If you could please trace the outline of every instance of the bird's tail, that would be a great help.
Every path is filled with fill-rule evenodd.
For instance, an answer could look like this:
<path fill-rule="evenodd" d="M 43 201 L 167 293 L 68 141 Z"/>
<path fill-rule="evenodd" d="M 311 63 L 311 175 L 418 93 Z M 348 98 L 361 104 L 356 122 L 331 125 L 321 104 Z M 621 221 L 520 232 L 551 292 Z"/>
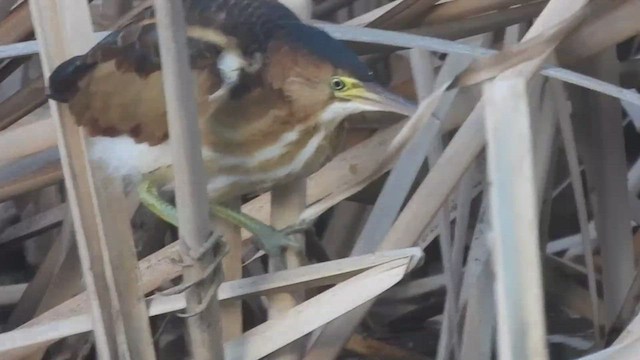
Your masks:
<path fill-rule="evenodd" d="M 85 56 L 80 55 L 71 58 L 65 61 L 54 69 L 49 78 L 49 85 L 47 91 L 47 97 L 58 102 L 67 103 L 72 99 L 79 90 L 78 84 L 96 65 L 96 63 L 87 63 Z"/>

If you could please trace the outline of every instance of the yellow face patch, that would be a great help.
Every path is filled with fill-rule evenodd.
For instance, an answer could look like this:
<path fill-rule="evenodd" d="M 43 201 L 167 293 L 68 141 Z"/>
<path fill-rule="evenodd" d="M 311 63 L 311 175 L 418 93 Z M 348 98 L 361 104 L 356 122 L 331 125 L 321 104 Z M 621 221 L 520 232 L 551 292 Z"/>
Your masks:
<path fill-rule="evenodd" d="M 357 98 L 363 97 L 366 95 L 367 91 L 359 80 L 352 78 L 344 76 L 335 76 L 330 78 L 329 85 L 335 97 L 339 99 L 348 100 L 353 100 Z"/>

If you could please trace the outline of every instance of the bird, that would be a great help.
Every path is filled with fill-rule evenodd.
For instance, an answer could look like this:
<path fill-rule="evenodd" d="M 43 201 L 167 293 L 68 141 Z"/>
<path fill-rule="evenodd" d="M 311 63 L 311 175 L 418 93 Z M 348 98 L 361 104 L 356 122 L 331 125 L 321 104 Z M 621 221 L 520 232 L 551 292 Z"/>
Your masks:
<path fill-rule="evenodd" d="M 212 213 L 252 232 L 268 255 L 294 245 L 287 235 L 240 212 L 224 207 L 225 200 L 242 195 L 267 191 L 277 185 L 306 177 L 319 169 L 334 156 L 345 132 L 344 120 L 348 115 L 370 111 L 393 112 L 409 116 L 416 110 L 414 104 L 386 89 L 374 80 L 373 74 L 351 49 L 322 30 L 301 20 L 288 8 L 276 0 L 182 0 L 185 12 L 189 65 L 195 80 L 194 91 L 197 104 L 207 191 Z M 151 6 L 105 37 L 85 53 L 69 58 L 54 69 L 48 78 L 47 97 L 55 102 L 66 104 L 77 125 L 85 129 L 88 136 L 90 161 L 100 162 L 111 176 L 130 176 L 137 179 L 141 202 L 163 219 L 178 227 L 175 207 L 158 196 L 158 189 L 171 188 L 173 181 L 172 161 L 162 79 L 159 44 L 153 7 Z"/>

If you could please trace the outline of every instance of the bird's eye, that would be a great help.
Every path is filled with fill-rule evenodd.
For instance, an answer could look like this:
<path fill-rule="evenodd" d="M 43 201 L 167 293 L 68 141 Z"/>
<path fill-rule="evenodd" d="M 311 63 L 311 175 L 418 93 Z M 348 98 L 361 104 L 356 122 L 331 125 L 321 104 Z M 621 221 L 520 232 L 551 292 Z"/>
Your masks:
<path fill-rule="evenodd" d="M 331 88 L 335 91 L 341 91 L 341 90 L 345 89 L 346 85 L 344 81 L 342 79 L 338 78 L 334 78 L 332 79 L 331 80 Z"/>

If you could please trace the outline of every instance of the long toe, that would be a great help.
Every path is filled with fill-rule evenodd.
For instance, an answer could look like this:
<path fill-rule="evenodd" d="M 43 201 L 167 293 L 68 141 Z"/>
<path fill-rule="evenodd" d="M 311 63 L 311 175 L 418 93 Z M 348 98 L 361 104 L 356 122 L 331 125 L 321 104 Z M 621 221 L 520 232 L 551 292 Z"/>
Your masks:
<path fill-rule="evenodd" d="M 290 225 L 279 231 L 283 233 L 283 234 L 290 235 L 295 234 L 304 233 L 313 227 L 314 223 L 314 221 L 310 220 L 304 220 L 306 221 L 301 221 L 295 224 Z"/>
<path fill-rule="evenodd" d="M 286 249 L 292 249 L 297 251 L 302 248 L 301 242 L 295 239 L 296 238 L 281 231 L 274 230 L 268 234 L 256 235 L 254 241 L 258 242 L 257 246 L 270 256 L 276 256 L 281 254 Z"/>

